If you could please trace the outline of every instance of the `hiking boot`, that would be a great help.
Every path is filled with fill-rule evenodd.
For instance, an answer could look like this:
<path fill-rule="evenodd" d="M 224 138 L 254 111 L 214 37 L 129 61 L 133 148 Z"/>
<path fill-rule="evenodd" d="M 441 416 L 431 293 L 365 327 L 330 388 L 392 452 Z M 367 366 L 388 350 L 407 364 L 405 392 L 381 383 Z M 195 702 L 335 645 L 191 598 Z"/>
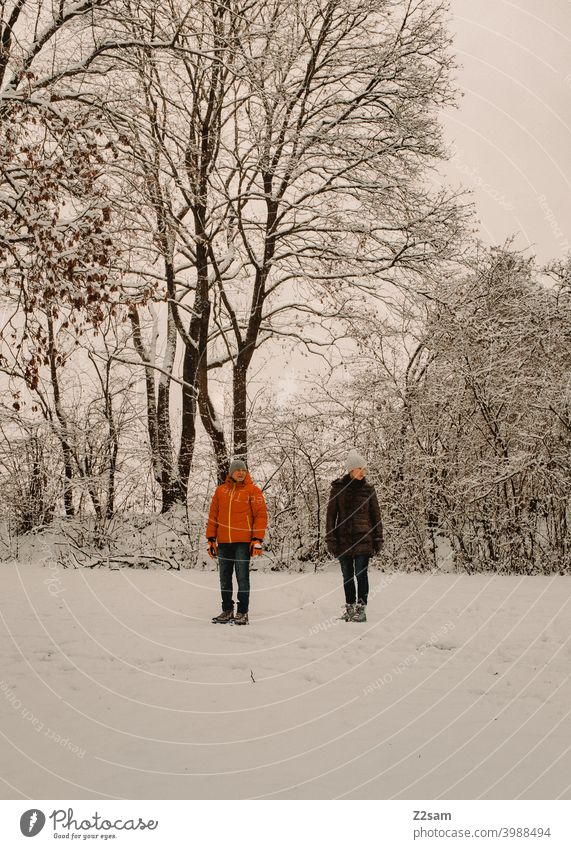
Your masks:
<path fill-rule="evenodd" d="M 237 625 L 247 625 L 248 623 L 248 613 L 245 613 L 237 612 L 235 617 L 234 620 L 234 624 Z"/>
<path fill-rule="evenodd" d="M 234 615 L 233 608 L 229 610 L 223 610 L 219 615 L 212 618 L 212 623 L 219 624 L 225 624 L 234 621 Z"/>
<path fill-rule="evenodd" d="M 345 604 L 345 610 L 341 616 L 340 619 L 347 622 L 352 621 L 355 611 L 355 604 Z"/>
<path fill-rule="evenodd" d="M 355 605 L 355 609 L 351 621 L 356 622 L 367 622 L 366 611 L 366 604 L 359 602 Z"/>

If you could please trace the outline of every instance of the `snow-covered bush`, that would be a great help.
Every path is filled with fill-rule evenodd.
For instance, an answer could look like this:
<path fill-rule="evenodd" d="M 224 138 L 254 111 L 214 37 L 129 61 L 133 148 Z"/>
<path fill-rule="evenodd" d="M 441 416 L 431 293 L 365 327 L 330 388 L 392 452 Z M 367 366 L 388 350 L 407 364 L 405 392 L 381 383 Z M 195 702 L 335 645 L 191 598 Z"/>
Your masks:
<path fill-rule="evenodd" d="M 49 437 L 45 428 L 39 428 L 27 433 L 14 432 L 10 438 L 4 429 L 4 438 L 0 450 L 0 485 L 5 517 L 16 534 L 21 535 L 46 526 L 52 522 L 60 493 L 62 474 L 61 464 L 54 453 L 54 440 Z"/>

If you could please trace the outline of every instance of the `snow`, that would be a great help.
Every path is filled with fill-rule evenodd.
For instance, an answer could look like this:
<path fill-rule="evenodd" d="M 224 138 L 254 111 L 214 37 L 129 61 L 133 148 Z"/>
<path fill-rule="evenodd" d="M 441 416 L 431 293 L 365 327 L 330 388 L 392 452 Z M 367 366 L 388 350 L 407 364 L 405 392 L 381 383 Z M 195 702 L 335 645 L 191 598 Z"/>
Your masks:
<path fill-rule="evenodd" d="M 371 595 L 366 624 L 339 622 L 342 594 L 337 568 L 318 573 L 253 572 L 249 627 L 211 625 L 210 617 L 220 609 L 216 571 L 106 570 L 62 569 L 60 565 L 11 563 L 0 564 L 2 649 L 0 680 L 0 752 L 5 798 L 494 798 L 567 798 L 571 797 L 569 578 L 370 572 Z"/>

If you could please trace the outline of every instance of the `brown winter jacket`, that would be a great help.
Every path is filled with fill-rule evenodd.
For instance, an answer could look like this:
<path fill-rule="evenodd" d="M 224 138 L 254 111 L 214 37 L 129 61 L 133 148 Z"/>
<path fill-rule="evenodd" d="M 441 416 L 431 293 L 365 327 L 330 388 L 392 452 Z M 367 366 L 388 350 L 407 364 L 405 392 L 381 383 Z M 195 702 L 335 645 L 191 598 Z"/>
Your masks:
<path fill-rule="evenodd" d="M 383 533 L 379 507 L 374 487 L 365 479 L 358 481 L 348 474 L 332 482 L 326 517 L 326 541 L 329 552 L 336 557 L 346 554 L 352 556 L 360 554 L 369 556 L 379 551 L 383 541 Z"/>
<path fill-rule="evenodd" d="M 267 524 L 267 514 L 264 496 L 261 490 L 253 483 L 252 479 L 248 473 L 243 483 L 238 483 L 228 476 L 224 483 L 218 486 L 212 498 L 206 532 L 206 539 L 213 538 L 219 543 L 242 542 L 249 542 L 255 538 L 263 540 Z"/>

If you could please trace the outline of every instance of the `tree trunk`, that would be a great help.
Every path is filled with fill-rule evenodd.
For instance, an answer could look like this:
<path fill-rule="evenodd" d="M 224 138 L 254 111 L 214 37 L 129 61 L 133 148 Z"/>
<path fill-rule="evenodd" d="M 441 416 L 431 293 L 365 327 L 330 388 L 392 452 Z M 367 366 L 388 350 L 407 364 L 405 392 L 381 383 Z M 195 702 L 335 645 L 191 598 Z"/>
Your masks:
<path fill-rule="evenodd" d="M 173 306 L 169 305 L 167 321 L 167 335 L 166 348 L 155 401 L 155 379 L 150 354 L 143 343 L 138 312 L 135 306 L 131 307 L 129 315 L 133 329 L 133 339 L 135 348 L 145 366 L 145 380 L 147 404 L 147 422 L 154 473 L 161 486 L 161 512 L 165 513 L 176 503 L 184 503 L 185 491 L 181 487 L 175 464 L 170 421 L 170 396 L 171 376 L 176 352 L 177 334 L 173 314 Z"/>
<path fill-rule="evenodd" d="M 208 374 L 206 362 L 202 361 L 199 368 L 199 409 L 202 423 L 212 442 L 217 468 L 217 479 L 220 484 L 225 480 L 228 468 L 229 457 L 222 424 L 218 418 L 208 392 Z"/>
<path fill-rule="evenodd" d="M 182 426 L 178 465 L 180 481 L 186 493 L 196 438 L 196 418 L 198 393 L 199 370 L 202 363 L 207 364 L 207 342 L 210 307 L 208 291 L 207 253 L 203 230 L 204 210 L 199 206 L 195 211 L 195 226 L 198 233 L 196 252 L 197 281 L 193 312 L 189 327 L 188 333 L 181 333 L 185 347 L 183 369 L 184 388 L 182 402 Z"/>
<path fill-rule="evenodd" d="M 57 368 L 53 320 L 48 307 L 47 319 L 49 348 L 49 356 L 50 374 L 56 415 L 60 426 L 58 436 L 61 445 L 64 465 L 64 488 L 63 497 L 66 516 L 70 518 L 74 516 L 73 493 L 72 485 L 73 477 L 73 457 L 69 439 L 69 433 L 67 420 L 61 404 L 61 396 Z"/>
<path fill-rule="evenodd" d="M 181 485 L 186 493 L 196 438 L 196 385 L 196 350 L 189 344 L 185 344 L 183 367 L 183 379 L 185 383 L 182 393 L 182 410 L 181 433 L 178 462 L 178 472 Z"/>
<path fill-rule="evenodd" d="M 117 460 L 119 449 L 119 438 L 113 412 L 112 396 L 110 386 L 110 380 L 111 360 L 108 360 L 106 366 L 105 399 L 105 414 L 108 425 L 109 442 L 108 449 L 108 461 L 109 465 L 108 476 L 107 495 L 105 511 L 105 518 L 110 519 L 114 516 L 115 496 L 115 485 L 117 465 Z"/>
<path fill-rule="evenodd" d="M 137 353 L 144 365 L 145 385 L 147 416 L 147 428 L 149 436 L 153 473 L 156 481 L 160 483 L 162 478 L 161 465 L 161 459 L 159 449 L 157 408 L 155 393 L 155 374 L 150 362 L 150 354 L 144 344 L 141 331 L 139 314 L 136 305 L 132 305 L 129 310 L 129 316 L 133 333 L 133 343 Z"/>
<path fill-rule="evenodd" d="M 248 447 L 247 414 L 247 372 L 250 358 L 245 358 L 240 351 L 236 360 L 233 371 L 233 457 L 243 460 L 247 465 Z"/>

